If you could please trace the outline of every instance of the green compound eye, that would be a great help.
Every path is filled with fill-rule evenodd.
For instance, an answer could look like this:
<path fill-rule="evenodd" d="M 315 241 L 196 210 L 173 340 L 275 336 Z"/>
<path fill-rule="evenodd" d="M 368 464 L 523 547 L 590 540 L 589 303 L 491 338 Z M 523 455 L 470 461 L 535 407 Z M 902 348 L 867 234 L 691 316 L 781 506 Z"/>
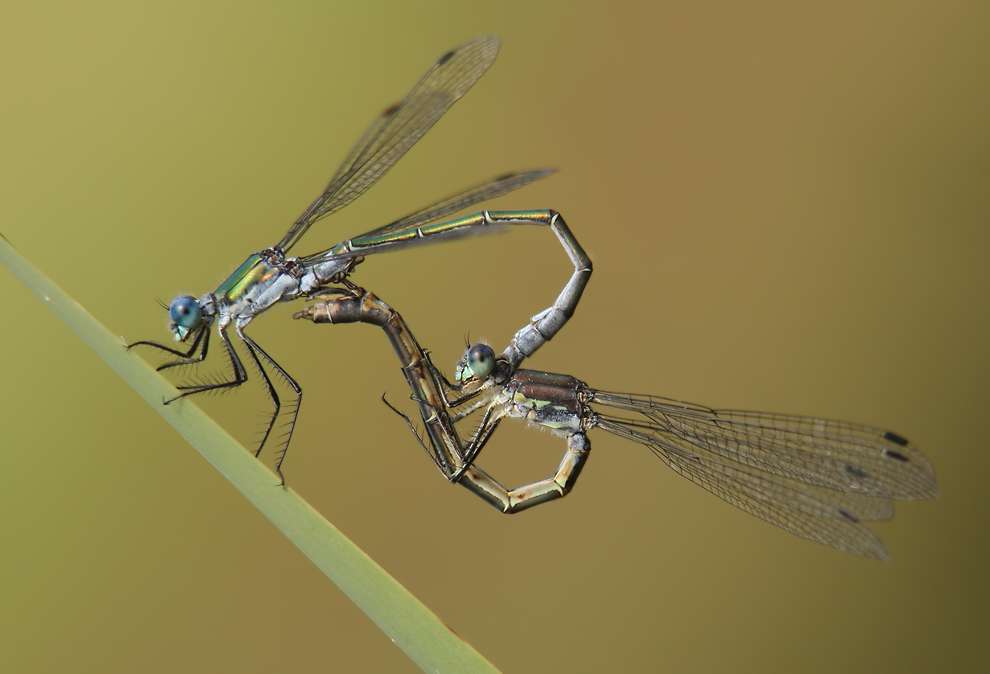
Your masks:
<path fill-rule="evenodd" d="M 491 373 L 494 368 L 495 362 L 495 355 L 492 349 L 488 346 L 484 344 L 473 344 L 468 349 L 465 356 L 468 367 L 474 376 L 485 377 Z"/>

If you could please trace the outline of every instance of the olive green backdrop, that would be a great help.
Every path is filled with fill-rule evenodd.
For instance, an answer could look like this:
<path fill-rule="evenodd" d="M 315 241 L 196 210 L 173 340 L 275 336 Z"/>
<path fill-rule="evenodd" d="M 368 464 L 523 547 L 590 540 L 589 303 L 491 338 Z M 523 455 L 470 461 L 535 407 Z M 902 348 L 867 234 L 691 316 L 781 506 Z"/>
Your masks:
<path fill-rule="evenodd" d="M 413 410 L 391 348 L 377 328 L 300 325 L 288 317 L 302 305 L 277 307 L 252 325 L 252 335 L 301 381 L 307 396 L 285 470 L 290 484 L 505 672 L 781 672 L 972 671 L 987 661 L 988 277 L 990 194 L 990 9 L 987 3 L 699 3 L 695 2 L 95 3 L 7 3 L 0 22 L 0 232 L 107 326 L 127 339 L 170 339 L 158 300 L 210 291 L 250 253 L 272 244 L 318 192 L 363 130 L 446 50 L 484 33 L 503 38 L 502 54 L 480 83 L 369 195 L 308 233 L 298 253 L 316 251 L 505 170 L 557 166 L 560 174 L 490 205 L 494 208 L 556 208 L 592 255 L 596 270 L 576 317 L 529 365 L 572 374 L 602 389 L 653 393 L 717 406 L 811 414 L 877 424 L 911 437 L 935 462 L 943 495 L 934 502 L 900 506 L 895 521 L 876 526 L 892 552 L 888 565 L 860 559 L 797 539 L 728 506 L 672 473 L 643 448 L 595 431 L 593 456 L 572 496 L 510 518 L 442 479 L 379 395 Z M 0 271 L 3 485 L 0 491 L 0 669 L 7 671 L 193 672 L 242 671 L 413 672 L 416 667 L 216 472 L 6 271 Z M 516 329 L 557 295 L 571 268 L 552 235 L 535 228 L 369 259 L 354 277 L 399 309 L 448 372 L 470 334 L 501 349 Z M 512 485 L 550 475 L 565 447 L 558 438 L 507 422 L 485 452 L 481 465 Z M 196 401 L 246 444 L 257 440 L 268 405 L 254 381 L 235 393 Z"/>

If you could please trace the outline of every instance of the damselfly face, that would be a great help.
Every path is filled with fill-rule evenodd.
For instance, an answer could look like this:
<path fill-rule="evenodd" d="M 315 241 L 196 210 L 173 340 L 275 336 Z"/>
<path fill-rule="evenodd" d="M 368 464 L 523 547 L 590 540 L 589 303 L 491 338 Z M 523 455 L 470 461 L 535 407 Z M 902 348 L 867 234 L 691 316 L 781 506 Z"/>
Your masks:
<path fill-rule="evenodd" d="M 192 334 L 198 331 L 204 324 L 203 310 L 195 298 L 187 295 L 180 295 L 175 298 L 169 306 L 171 321 L 169 328 L 173 332 L 175 341 L 184 342 Z"/>
<path fill-rule="evenodd" d="M 463 386 L 483 382 L 492 372 L 495 366 L 495 353 L 487 344 L 476 343 L 469 346 L 464 355 L 457 364 L 455 370 L 455 381 Z"/>

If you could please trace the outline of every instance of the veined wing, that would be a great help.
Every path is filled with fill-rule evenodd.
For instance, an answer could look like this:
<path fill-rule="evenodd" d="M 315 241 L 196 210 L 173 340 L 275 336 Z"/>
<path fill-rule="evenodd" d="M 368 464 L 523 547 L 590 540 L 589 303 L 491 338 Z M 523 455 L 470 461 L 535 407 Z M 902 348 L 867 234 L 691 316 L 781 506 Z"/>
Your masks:
<path fill-rule="evenodd" d="M 410 229 L 436 221 L 480 203 L 503 195 L 555 173 L 556 169 L 544 169 L 530 172 L 515 172 L 501 176 L 458 193 L 382 227 L 361 235 L 363 237 L 379 236 L 398 231 Z"/>
<path fill-rule="evenodd" d="M 500 41 L 494 37 L 482 37 L 456 48 L 442 57 L 400 103 L 388 109 L 367 131 L 342 164 L 323 193 L 309 206 L 277 245 L 284 253 L 291 249 L 314 222 L 346 206 L 376 183 L 439 119 L 453 104 L 467 92 L 492 64 L 498 52 Z"/>
<path fill-rule="evenodd" d="M 760 471 L 829 489 L 872 497 L 909 501 L 934 498 L 938 493 L 934 470 L 928 459 L 911 443 L 897 434 L 868 426 L 801 416 L 730 410 L 713 410 L 700 406 L 651 396 L 600 392 L 594 391 L 591 400 L 611 407 L 638 412 L 651 421 L 644 426 L 666 435 L 669 441 L 688 452 L 699 449 Z"/>
<path fill-rule="evenodd" d="M 469 188 L 382 227 L 365 233 L 356 238 L 369 238 L 383 236 L 391 233 L 415 229 L 441 219 L 482 202 L 501 196 L 554 173 L 554 168 L 534 171 L 510 173 Z M 486 227 L 460 230 L 406 242 L 400 245 L 412 245 L 456 237 L 498 231 L 502 227 Z M 381 247 L 365 249 L 358 253 L 348 253 L 332 256 L 327 255 L 332 249 L 301 258 L 304 264 L 311 264 L 320 259 L 326 260 L 364 255 L 387 250 L 394 250 L 399 243 Z"/>
<path fill-rule="evenodd" d="M 646 446 L 669 467 L 716 496 L 748 513 L 797 535 L 853 554 L 884 560 L 888 558 L 886 549 L 879 537 L 861 521 L 869 519 L 887 519 L 891 511 L 889 501 L 835 492 L 826 493 L 799 486 L 777 477 L 701 455 L 689 453 L 661 436 L 645 433 L 625 424 L 602 419 L 598 427 Z"/>

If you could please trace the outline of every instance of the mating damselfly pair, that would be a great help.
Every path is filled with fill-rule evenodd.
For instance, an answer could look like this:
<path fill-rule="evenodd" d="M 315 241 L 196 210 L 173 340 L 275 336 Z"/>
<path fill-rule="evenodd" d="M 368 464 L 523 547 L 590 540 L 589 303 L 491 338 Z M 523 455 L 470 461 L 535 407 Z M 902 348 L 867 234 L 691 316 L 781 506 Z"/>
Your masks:
<path fill-rule="evenodd" d="M 573 240 L 561 218 L 551 223 L 548 211 L 485 212 L 438 223 L 441 219 L 552 174 L 549 169 L 507 174 L 460 192 L 387 225 L 342 242 L 327 250 L 301 257 L 286 256 L 315 222 L 344 208 L 379 181 L 438 120 L 492 66 L 501 42 L 495 37 L 482 37 L 446 53 L 399 103 L 386 110 L 362 136 L 319 197 L 301 215 L 276 245 L 249 256 L 216 290 L 197 299 L 190 295 L 178 295 L 169 306 L 174 341 L 190 344 L 185 351 L 151 341 L 138 341 L 127 347 L 146 345 L 180 358 L 159 366 L 158 371 L 202 362 L 208 354 L 211 327 L 215 323 L 231 369 L 223 380 L 178 386 L 180 394 L 163 402 L 168 404 L 189 395 L 238 387 L 248 379 L 247 371 L 227 332 L 232 328 L 261 375 L 274 409 L 256 453 L 263 449 L 281 412 L 281 401 L 265 366 L 287 383 L 294 395 L 285 438 L 274 468 L 284 484 L 281 467 L 292 436 L 302 400 L 302 387 L 264 350 L 244 332 L 253 319 L 277 303 L 310 296 L 315 290 L 346 279 L 365 256 L 516 224 L 550 225 L 566 246 Z M 583 288 L 584 281 L 568 285 L 569 301 L 575 305 Z M 565 319 L 555 322 L 551 332 L 555 332 Z M 522 349 L 533 340 L 525 338 Z"/>
<path fill-rule="evenodd" d="M 591 452 L 587 431 L 597 427 L 647 446 L 672 469 L 739 508 L 805 538 L 864 556 L 886 559 L 886 548 L 864 522 L 892 517 L 892 500 L 932 499 L 937 493 L 933 466 L 909 441 L 894 433 L 860 425 L 788 415 L 718 410 L 651 396 L 610 393 L 597 390 L 570 376 L 519 369 L 520 364 L 560 330 L 573 313 L 591 274 L 591 262 L 558 213 L 550 210 L 481 213 L 436 224 L 429 224 L 550 174 L 547 170 L 510 174 L 464 191 L 395 222 L 306 258 L 286 258 L 286 253 L 317 219 L 341 209 L 375 183 L 491 65 L 500 44 L 496 38 L 480 38 L 446 54 L 398 105 L 386 111 L 358 143 L 322 195 L 305 212 L 276 246 L 251 256 L 214 292 L 201 297 L 179 296 L 169 306 L 175 340 L 192 342 L 186 352 L 150 342 L 140 342 L 181 357 L 159 369 L 200 362 L 206 357 L 211 325 L 215 320 L 233 372 L 227 381 L 180 387 L 181 393 L 166 404 L 186 395 L 240 385 L 248 376 L 226 331 L 231 325 L 261 374 L 276 409 L 257 452 L 264 446 L 279 414 L 280 401 L 263 362 L 288 383 L 295 395 L 287 436 L 276 464 L 278 475 L 299 410 L 301 387 L 243 331 L 253 318 L 277 302 L 301 298 L 322 300 L 294 317 L 321 322 L 367 322 L 384 326 L 399 357 L 426 428 L 427 440 L 419 442 L 447 479 L 465 486 L 505 513 L 515 512 L 568 494 Z M 393 309 L 348 280 L 356 265 L 366 255 L 510 224 L 537 224 L 552 228 L 576 269 L 553 305 L 535 316 L 515 336 L 499 357 L 486 345 L 472 345 L 457 366 L 453 384 L 442 375 Z M 474 463 L 503 418 L 521 418 L 565 437 L 568 449 L 554 477 L 509 491 Z M 477 430 L 466 443 L 457 434 L 457 424 L 477 410 L 484 415 Z"/>

